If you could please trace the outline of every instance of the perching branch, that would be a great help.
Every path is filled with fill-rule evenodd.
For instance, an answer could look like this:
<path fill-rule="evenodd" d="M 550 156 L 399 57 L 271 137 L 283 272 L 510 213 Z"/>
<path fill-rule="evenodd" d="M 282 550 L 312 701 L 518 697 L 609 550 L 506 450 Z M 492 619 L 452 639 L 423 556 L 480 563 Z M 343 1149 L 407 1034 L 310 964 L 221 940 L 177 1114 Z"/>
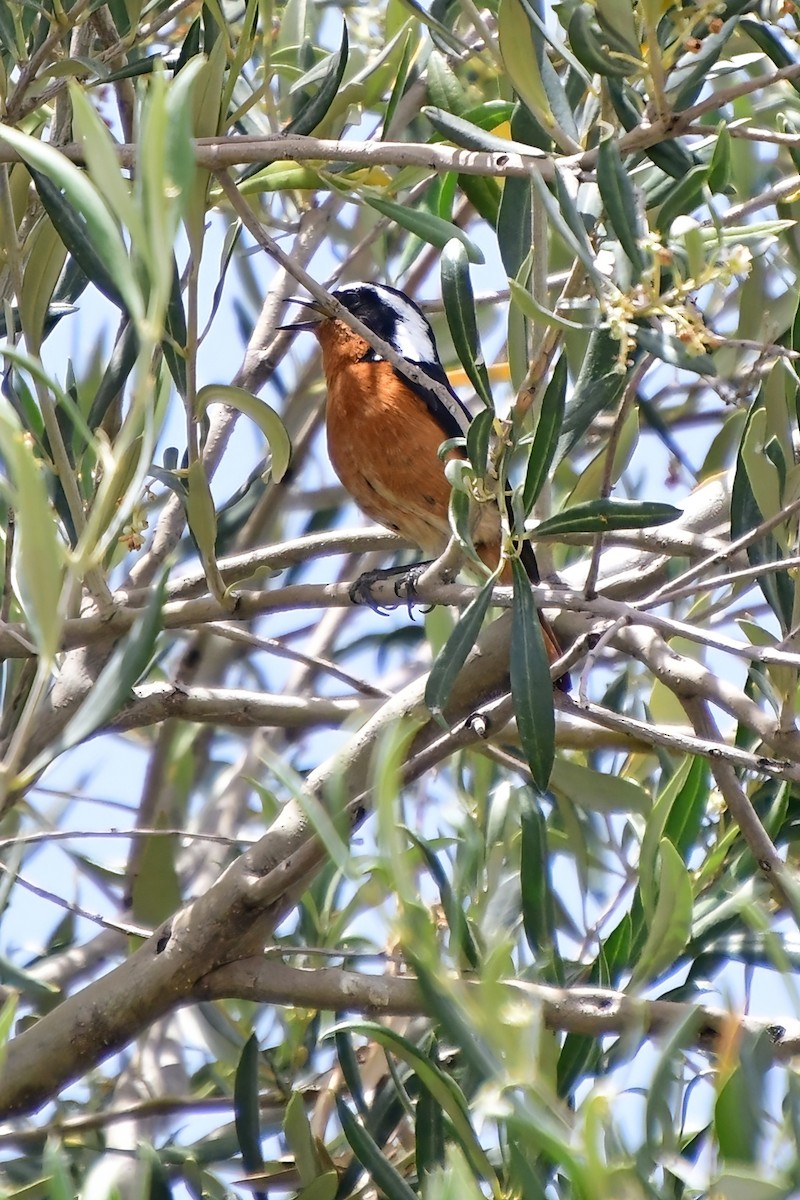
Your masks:
<path fill-rule="evenodd" d="M 690 1044 L 713 1053 L 721 1039 L 730 1036 L 732 1027 L 755 1036 L 766 1032 L 776 1060 L 785 1061 L 800 1052 L 800 1020 L 792 1018 L 758 1019 L 703 1005 L 646 999 L 613 989 L 580 987 L 558 988 L 511 979 L 505 984 L 510 996 L 541 1011 L 546 1026 L 551 1030 L 601 1037 L 641 1031 L 652 1037 L 666 1033 L 691 1017 L 695 1020 Z M 394 1015 L 425 1015 L 427 1009 L 415 979 L 391 974 L 367 975 L 338 968 L 298 968 L 260 956 L 225 965 L 200 979 L 193 991 L 197 1000 L 246 999 L 255 1003 L 293 1005 L 310 1009 L 358 1012 L 376 1017 Z M 455 996 L 481 987 L 479 983 L 461 979 L 452 982 Z"/>

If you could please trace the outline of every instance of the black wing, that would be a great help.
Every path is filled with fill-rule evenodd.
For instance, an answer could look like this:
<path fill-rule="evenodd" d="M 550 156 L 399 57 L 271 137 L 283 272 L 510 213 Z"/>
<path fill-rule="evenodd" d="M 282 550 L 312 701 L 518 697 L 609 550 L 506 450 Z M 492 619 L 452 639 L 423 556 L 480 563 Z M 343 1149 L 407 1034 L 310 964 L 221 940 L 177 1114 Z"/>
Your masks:
<path fill-rule="evenodd" d="M 454 391 L 441 364 L 442 363 L 412 363 L 422 372 L 444 388 L 453 401 L 449 407 L 433 389 L 411 380 L 394 367 L 394 374 L 423 401 L 431 414 L 443 430 L 442 440 L 466 436 L 467 429 L 472 420 L 471 414 Z"/>

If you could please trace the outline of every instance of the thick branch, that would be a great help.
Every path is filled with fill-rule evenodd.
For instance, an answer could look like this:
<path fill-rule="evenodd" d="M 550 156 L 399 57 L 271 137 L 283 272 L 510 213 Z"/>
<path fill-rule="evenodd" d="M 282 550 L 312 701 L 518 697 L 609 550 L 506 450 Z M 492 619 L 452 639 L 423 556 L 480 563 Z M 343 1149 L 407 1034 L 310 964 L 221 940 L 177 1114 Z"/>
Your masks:
<path fill-rule="evenodd" d="M 800 1021 L 792 1018 L 773 1020 L 744 1017 L 713 1007 L 644 999 L 611 989 L 578 987 L 558 988 L 510 979 L 505 986 L 516 996 L 539 1008 L 549 1029 L 598 1037 L 634 1032 L 654 1036 L 668 1032 L 692 1016 L 696 1019 L 690 1043 L 713 1052 L 720 1040 L 729 1037 L 732 1027 L 756 1035 L 767 1032 L 776 1059 L 786 1060 L 800 1052 Z M 351 1011 L 373 1015 L 421 1015 L 427 1010 L 415 979 L 388 975 L 373 976 L 335 968 L 308 969 L 295 967 L 260 956 L 223 966 L 199 980 L 194 993 L 197 1000 L 244 999 L 258 1003 L 281 1004 L 321 1010 Z M 456 996 L 482 986 L 478 983 L 459 979 L 451 985 Z"/>
<path fill-rule="evenodd" d="M 119 731 L 151 725 L 166 719 L 176 717 L 197 722 L 247 728 L 270 726 L 289 729 L 303 729 L 321 725 L 337 725 L 359 713 L 375 706 L 375 702 L 352 698 L 298 697 L 236 689 L 195 687 L 186 689 L 166 683 L 153 683 L 134 688 L 134 700 L 111 722 L 108 728 Z"/>

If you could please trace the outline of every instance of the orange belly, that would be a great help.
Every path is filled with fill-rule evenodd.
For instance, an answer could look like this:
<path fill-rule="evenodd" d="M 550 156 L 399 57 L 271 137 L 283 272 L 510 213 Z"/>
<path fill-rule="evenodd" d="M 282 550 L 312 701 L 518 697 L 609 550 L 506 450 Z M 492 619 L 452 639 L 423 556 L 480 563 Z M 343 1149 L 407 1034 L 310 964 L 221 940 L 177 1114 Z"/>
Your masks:
<path fill-rule="evenodd" d="M 401 384 L 385 363 L 362 362 L 349 365 L 329 381 L 326 416 L 328 449 L 333 468 L 344 486 L 365 514 L 419 546 L 425 554 L 436 556 L 444 550 L 449 539 L 448 509 L 450 489 L 438 451 L 444 435 L 422 400 Z"/>

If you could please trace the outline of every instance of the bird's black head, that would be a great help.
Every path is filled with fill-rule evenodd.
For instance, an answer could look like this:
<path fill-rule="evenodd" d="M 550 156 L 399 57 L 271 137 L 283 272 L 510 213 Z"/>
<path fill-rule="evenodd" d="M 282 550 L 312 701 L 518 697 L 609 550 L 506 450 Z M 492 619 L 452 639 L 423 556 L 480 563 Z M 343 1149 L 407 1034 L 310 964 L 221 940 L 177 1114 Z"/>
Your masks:
<path fill-rule="evenodd" d="M 422 364 L 438 364 L 439 360 L 433 333 L 430 325 L 419 306 L 400 290 L 384 285 L 368 283 L 358 283 L 345 286 L 331 294 L 374 333 L 389 344 L 399 354 L 411 362 Z"/>

